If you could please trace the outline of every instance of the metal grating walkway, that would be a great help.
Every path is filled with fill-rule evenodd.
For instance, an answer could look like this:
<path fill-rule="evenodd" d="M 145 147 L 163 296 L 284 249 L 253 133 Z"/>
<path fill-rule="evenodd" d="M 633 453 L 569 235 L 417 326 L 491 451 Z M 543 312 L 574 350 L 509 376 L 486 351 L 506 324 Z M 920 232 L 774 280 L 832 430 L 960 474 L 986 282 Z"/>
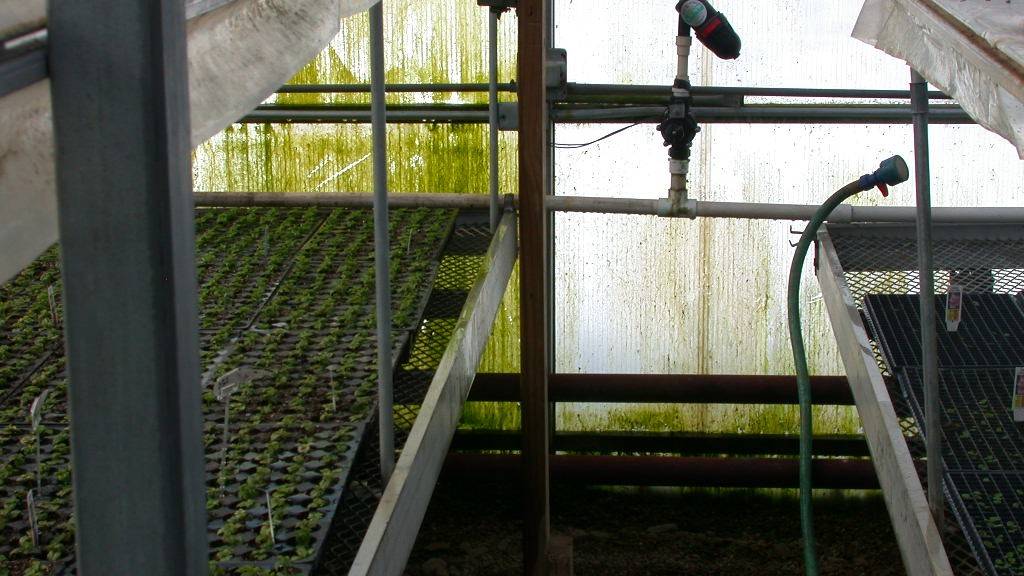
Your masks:
<path fill-rule="evenodd" d="M 944 226 L 935 227 L 935 291 L 943 293 L 952 282 L 964 286 L 963 318 L 956 333 L 947 332 L 943 324 L 945 296 L 936 296 L 939 325 L 938 342 L 947 504 L 962 530 L 944 531 L 943 541 L 955 571 L 960 574 L 1024 575 L 1024 427 L 1013 422 L 1010 406 L 1014 367 L 1024 365 L 1024 316 L 1019 295 L 1024 288 L 1024 232 L 1019 227 L 994 225 Z M 854 302 L 860 307 L 879 369 L 883 376 L 912 456 L 923 457 L 923 410 L 916 246 L 913 227 L 890 225 L 829 225 L 828 232 Z M 923 461 L 919 461 L 918 474 L 924 483 Z"/>
<path fill-rule="evenodd" d="M 486 214 L 462 212 L 457 220 L 452 234 L 443 252 L 432 292 L 426 304 L 419 330 L 414 335 L 409 349 L 395 373 L 395 444 L 398 451 L 404 445 L 435 370 L 447 346 L 470 289 L 483 272 L 482 265 L 491 240 Z M 325 553 L 315 573 L 322 575 L 340 575 L 347 574 L 377 507 L 384 487 L 379 468 L 378 424 L 375 417 L 366 429 L 367 436 L 356 459 L 348 489 L 340 504 L 325 545 Z"/>

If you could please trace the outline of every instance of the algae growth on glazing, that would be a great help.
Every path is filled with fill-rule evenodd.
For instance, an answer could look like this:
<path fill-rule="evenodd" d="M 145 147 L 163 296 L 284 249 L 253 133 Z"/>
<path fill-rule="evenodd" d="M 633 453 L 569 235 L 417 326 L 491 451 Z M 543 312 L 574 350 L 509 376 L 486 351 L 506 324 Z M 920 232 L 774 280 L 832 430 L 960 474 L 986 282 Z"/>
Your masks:
<path fill-rule="evenodd" d="M 615 215 L 559 215 L 556 220 L 555 274 L 555 369 L 564 372 L 710 373 L 768 374 L 793 371 L 785 324 L 785 269 L 791 256 L 789 222 L 675 221 Z M 696 142 L 691 169 L 691 196 L 704 200 L 813 203 L 894 153 L 911 156 L 910 131 L 898 126 L 705 125 Z M 322 191 L 368 192 L 371 188 L 370 132 L 368 125 L 235 125 L 199 148 L 195 157 L 196 190 Z M 715 62 L 702 48 L 694 51 L 690 78 L 702 85 L 849 87 L 849 77 L 879 78 L 886 88 L 905 88 L 906 68 L 848 39 L 842 24 L 856 18 L 856 6 L 792 1 L 795 34 L 782 38 L 762 26 L 745 25 L 747 53 L 739 61 Z M 656 84 L 670 83 L 675 66 L 671 5 L 637 4 L 624 16 L 617 2 L 556 2 L 556 44 L 569 51 L 569 81 Z M 453 0 L 385 4 L 387 81 L 392 82 L 486 82 L 486 12 L 474 3 Z M 487 192 L 487 128 L 483 125 L 406 125 L 389 126 L 389 181 L 392 192 Z M 586 196 L 655 198 L 663 195 L 667 185 L 666 154 L 652 125 L 642 125 L 593 146 L 556 152 L 556 193 Z M 795 432 L 796 412 L 790 407 L 562 405 L 559 409 L 559 427 Z M 933 192 L 937 205 L 1020 204 L 1012 193 L 1024 172 L 1007 169 L 993 139 L 976 126 L 935 127 L 934 165 L 972 165 L 983 178 L 968 183 L 952 172 L 935 170 Z M 297 83 L 366 83 L 369 78 L 367 17 L 348 18 L 329 48 L 294 77 Z M 801 290 L 811 373 L 842 372 L 810 261 Z M 514 276 L 481 368 L 489 372 L 518 370 L 518 276 Z M 500 81 L 511 81 L 515 74 L 515 15 L 507 14 L 500 19 Z M 485 103 L 486 93 L 390 93 L 390 103 Z M 515 406 L 470 406 L 465 413 L 468 425 L 517 425 Z M 271 100 L 282 105 L 368 103 L 368 94 L 279 94 Z M 501 133 L 501 192 L 517 192 L 515 133 Z M 560 142 L 586 142 L 617 128 L 609 125 L 577 126 L 559 124 L 553 137 Z M 817 421 L 824 431 L 855 431 L 858 423 L 851 408 L 826 408 Z M 736 22 L 762 22 L 767 8 L 757 3 L 725 2 Z M 911 204 L 913 195 L 898 189 L 886 203 Z M 808 41 L 826 37 L 828 50 L 808 51 Z M 807 59 L 800 67 L 776 66 L 795 59 Z M 857 203 L 879 203 L 883 200 L 867 195 Z"/>

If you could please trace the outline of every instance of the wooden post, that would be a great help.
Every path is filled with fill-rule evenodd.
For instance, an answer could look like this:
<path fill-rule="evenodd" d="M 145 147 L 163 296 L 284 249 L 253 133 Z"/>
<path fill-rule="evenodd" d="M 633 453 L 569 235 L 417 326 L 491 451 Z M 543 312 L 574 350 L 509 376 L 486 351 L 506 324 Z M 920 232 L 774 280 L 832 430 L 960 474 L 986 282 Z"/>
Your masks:
<path fill-rule="evenodd" d="M 521 392 L 522 404 L 524 496 L 524 575 L 537 576 L 546 574 L 549 539 L 549 496 L 548 451 L 549 446 L 548 377 L 550 370 L 548 349 L 546 296 L 547 268 L 545 245 L 547 222 L 544 206 L 544 197 L 548 188 L 548 124 L 545 86 L 546 32 L 546 0 L 519 0 L 518 7 L 519 148 L 520 210 Z"/>

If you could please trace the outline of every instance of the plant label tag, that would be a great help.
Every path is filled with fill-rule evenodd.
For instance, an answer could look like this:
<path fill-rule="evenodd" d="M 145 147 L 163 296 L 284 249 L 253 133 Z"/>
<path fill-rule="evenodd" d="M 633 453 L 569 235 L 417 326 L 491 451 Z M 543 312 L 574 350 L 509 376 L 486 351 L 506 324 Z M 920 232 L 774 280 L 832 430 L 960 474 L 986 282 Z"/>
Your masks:
<path fill-rule="evenodd" d="M 1013 392 L 1011 404 L 1013 413 L 1014 422 L 1024 422 L 1024 367 L 1016 368 L 1013 386 Z"/>
<path fill-rule="evenodd" d="M 270 493 L 269 491 L 265 491 L 268 519 L 271 539 L 273 547 L 277 545 L 275 532 Z"/>
<path fill-rule="evenodd" d="M 259 378 L 266 377 L 270 375 L 268 371 L 256 369 L 249 366 L 240 366 L 222 375 L 214 384 L 214 393 L 219 401 L 224 401 L 243 383 L 250 382 Z"/>
<path fill-rule="evenodd" d="M 30 420 L 33 433 L 37 431 L 42 421 L 43 406 L 47 398 L 50 389 L 45 389 L 40 395 L 35 398 L 30 407 Z"/>
<path fill-rule="evenodd" d="M 226 402 L 230 396 L 237 388 L 240 384 L 240 382 L 222 382 L 218 380 L 214 386 L 214 394 L 218 401 L 222 402 Z"/>
<path fill-rule="evenodd" d="M 47 290 L 48 294 L 48 300 L 51 314 L 51 318 L 54 326 L 59 326 L 61 317 L 58 312 L 54 285 L 50 285 Z"/>
<path fill-rule="evenodd" d="M 962 317 L 962 304 L 963 288 L 961 285 L 951 284 L 947 293 L 945 313 L 945 321 L 947 332 L 956 332 Z"/>
<path fill-rule="evenodd" d="M 34 493 L 34 489 L 30 489 L 26 496 L 26 503 L 32 543 L 34 548 L 38 548 L 40 543 L 39 531 L 38 528 Z"/>

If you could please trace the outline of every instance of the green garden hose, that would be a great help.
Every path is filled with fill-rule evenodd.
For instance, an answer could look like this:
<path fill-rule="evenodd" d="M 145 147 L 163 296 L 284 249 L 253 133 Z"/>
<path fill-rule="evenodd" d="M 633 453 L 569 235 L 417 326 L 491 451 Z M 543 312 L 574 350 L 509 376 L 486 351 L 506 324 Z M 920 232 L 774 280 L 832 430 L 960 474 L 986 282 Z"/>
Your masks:
<path fill-rule="evenodd" d="M 800 283 L 806 254 L 821 225 L 838 206 L 849 197 L 877 186 L 887 195 L 886 185 L 894 185 L 906 181 L 909 176 L 909 170 L 901 157 L 894 156 L 881 163 L 878 170 L 844 186 L 829 197 L 814 214 L 797 243 L 789 273 L 787 303 L 789 329 L 797 379 L 800 415 L 799 479 L 801 524 L 805 570 L 806 576 L 818 576 L 818 570 L 812 511 L 812 420 L 810 381 L 801 327 L 799 304 Z"/>

